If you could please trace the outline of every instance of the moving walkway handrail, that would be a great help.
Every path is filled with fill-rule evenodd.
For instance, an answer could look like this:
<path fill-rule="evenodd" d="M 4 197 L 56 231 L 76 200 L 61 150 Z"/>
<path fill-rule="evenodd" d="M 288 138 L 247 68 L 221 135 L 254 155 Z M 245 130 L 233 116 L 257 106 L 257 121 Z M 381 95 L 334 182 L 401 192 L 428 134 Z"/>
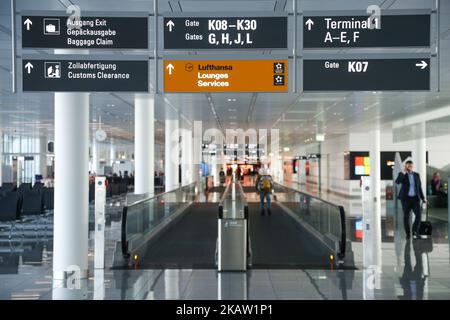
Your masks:
<path fill-rule="evenodd" d="M 229 190 L 232 184 L 236 183 L 238 186 L 239 190 L 239 194 L 244 207 L 244 216 L 247 220 L 248 216 L 248 206 L 244 190 L 240 181 L 233 182 L 231 179 L 227 184 L 225 188 L 225 190 L 220 199 L 219 204 L 218 215 L 219 219 L 223 218 L 223 211 L 224 203 L 226 199 L 229 195 Z"/>
<path fill-rule="evenodd" d="M 159 198 L 162 198 L 171 193 L 173 193 L 184 189 L 188 189 L 196 185 L 196 181 L 192 183 L 185 186 L 182 186 L 176 189 L 162 193 L 136 201 L 131 204 L 126 204 L 123 208 L 122 214 L 121 237 L 121 245 L 122 255 L 127 258 L 130 256 L 128 250 L 127 227 L 127 219 L 129 208 L 135 207 L 148 202 L 153 201 Z"/>
<path fill-rule="evenodd" d="M 223 217 L 223 208 L 224 202 L 226 198 L 228 195 L 228 191 L 231 185 L 232 181 L 230 179 L 226 185 L 225 189 L 220 199 L 218 209 L 218 217 L 221 218 Z"/>
<path fill-rule="evenodd" d="M 274 183 L 277 185 L 292 192 L 297 193 L 309 198 L 314 199 L 321 202 L 333 207 L 337 208 L 339 212 L 340 222 L 341 233 L 339 243 L 339 247 L 338 258 L 343 259 L 345 258 L 346 250 L 346 240 L 347 242 L 346 231 L 345 210 L 343 206 L 331 202 L 323 199 L 319 197 L 291 188 L 278 183 Z"/>
<path fill-rule="evenodd" d="M 238 182 L 238 187 L 239 185 L 240 192 L 242 199 L 242 200 L 244 207 L 244 216 L 247 220 L 249 215 L 249 210 L 246 196 L 242 185 L 241 182 Z"/>

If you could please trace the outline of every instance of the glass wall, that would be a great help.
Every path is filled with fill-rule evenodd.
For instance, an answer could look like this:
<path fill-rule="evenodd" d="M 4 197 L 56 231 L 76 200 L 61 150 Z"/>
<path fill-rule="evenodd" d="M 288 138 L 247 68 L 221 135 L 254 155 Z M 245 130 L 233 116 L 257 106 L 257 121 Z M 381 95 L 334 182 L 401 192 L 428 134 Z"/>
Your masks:
<path fill-rule="evenodd" d="M 19 185 L 22 183 L 35 183 L 35 175 L 41 175 L 46 179 L 47 171 L 47 140 L 40 137 L 35 137 L 7 134 L 3 134 L 1 141 L 2 169 L 1 182 L 13 182 Z"/>

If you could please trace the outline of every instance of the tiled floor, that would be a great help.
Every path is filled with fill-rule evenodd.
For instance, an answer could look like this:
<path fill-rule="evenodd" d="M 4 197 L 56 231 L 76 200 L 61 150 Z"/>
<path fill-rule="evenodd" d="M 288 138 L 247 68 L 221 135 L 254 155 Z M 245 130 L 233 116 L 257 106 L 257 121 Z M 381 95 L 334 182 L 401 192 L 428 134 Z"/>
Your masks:
<path fill-rule="evenodd" d="M 0 299 L 181 299 L 319 299 L 450 299 L 450 260 L 448 234 L 440 234 L 438 239 L 434 239 L 431 252 L 423 240 L 406 241 L 398 231 L 391 241 L 381 243 L 382 265 L 381 270 L 362 267 L 362 242 L 352 242 L 358 270 L 250 270 L 246 273 L 219 273 L 215 270 L 112 270 L 108 268 L 94 272 L 92 264 L 93 254 L 89 253 L 91 275 L 89 279 L 71 283 L 65 288 L 59 283 L 52 280 L 52 241 L 44 238 L 38 243 L 29 243 L 15 246 L 16 253 L 11 253 L 9 244 L 2 243 L 0 249 Z M 113 220 L 107 230 L 106 239 L 117 239 L 121 223 Z M 107 241 L 106 261 L 111 260 L 114 241 Z M 209 194 L 204 196 L 203 201 L 216 201 L 219 195 Z"/>

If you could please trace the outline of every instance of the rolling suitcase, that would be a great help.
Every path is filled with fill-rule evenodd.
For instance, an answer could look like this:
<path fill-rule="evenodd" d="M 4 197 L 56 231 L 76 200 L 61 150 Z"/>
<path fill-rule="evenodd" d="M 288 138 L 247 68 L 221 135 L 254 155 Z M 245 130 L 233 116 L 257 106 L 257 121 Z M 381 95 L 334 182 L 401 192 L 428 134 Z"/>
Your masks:
<path fill-rule="evenodd" d="M 422 239 L 430 239 L 432 234 L 432 227 L 431 223 L 428 219 L 428 205 L 424 203 L 426 215 L 425 221 L 421 221 L 420 223 L 419 230 L 419 237 Z"/>

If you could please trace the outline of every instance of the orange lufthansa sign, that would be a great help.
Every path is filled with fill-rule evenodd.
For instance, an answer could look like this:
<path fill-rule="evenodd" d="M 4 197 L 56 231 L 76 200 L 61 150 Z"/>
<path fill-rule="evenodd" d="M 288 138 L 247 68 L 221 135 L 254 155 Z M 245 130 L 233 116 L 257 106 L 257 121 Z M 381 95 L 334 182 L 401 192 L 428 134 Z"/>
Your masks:
<path fill-rule="evenodd" d="M 164 60 L 164 91 L 169 93 L 182 92 L 288 92 L 288 61 L 286 60 Z"/>

